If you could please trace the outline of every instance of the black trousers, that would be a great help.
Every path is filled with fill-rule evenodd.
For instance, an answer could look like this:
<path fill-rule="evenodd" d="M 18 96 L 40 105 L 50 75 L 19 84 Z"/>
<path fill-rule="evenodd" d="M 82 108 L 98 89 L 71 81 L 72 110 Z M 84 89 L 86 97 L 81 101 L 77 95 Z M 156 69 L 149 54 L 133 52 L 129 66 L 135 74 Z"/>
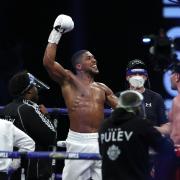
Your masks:
<path fill-rule="evenodd" d="M 8 180 L 8 177 L 7 173 L 3 172 L 0 172 L 0 180 Z"/>

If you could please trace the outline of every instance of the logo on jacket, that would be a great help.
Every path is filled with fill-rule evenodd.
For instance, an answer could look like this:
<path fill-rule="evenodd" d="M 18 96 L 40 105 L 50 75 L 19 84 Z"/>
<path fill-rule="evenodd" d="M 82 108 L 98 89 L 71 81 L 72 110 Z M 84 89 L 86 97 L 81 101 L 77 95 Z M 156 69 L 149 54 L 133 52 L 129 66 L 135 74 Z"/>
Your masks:
<path fill-rule="evenodd" d="M 107 153 L 107 154 L 110 160 L 111 159 L 113 161 L 117 159 L 121 152 L 118 146 L 114 145 L 113 145 L 109 147 Z"/>
<path fill-rule="evenodd" d="M 152 104 L 150 103 L 145 103 L 145 107 L 152 107 Z"/>

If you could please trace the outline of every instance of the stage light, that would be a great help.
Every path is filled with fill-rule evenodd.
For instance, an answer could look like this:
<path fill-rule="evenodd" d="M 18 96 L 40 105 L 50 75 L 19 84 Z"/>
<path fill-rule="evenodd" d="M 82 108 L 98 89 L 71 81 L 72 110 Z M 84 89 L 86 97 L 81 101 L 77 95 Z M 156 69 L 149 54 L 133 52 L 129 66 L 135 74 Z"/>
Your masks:
<path fill-rule="evenodd" d="M 143 37 L 142 41 L 144 42 L 142 43 L 149 44 L 151 42 L 151 38 L 147 37 Z"/>

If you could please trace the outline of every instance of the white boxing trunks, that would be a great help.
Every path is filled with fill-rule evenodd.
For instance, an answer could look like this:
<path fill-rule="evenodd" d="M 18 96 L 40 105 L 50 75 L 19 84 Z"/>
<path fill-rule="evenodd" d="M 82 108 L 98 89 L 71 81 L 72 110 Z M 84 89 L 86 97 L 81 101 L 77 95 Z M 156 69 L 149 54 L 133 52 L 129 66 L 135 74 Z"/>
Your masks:
<path fill-rule="evenodd" d="M 101 169 L 101 160 L 65 160 L 65 164 L 62 175 L 62 180 L 87 180 L 91 178 L 91 179 L 96 180 L 102 180 Z M 99 133 L 78 133 L 71 130 L 70 129 L 66 140 L 66 151 L 69 152 L 88 153 L 99 153 L 98 134 Z"/>

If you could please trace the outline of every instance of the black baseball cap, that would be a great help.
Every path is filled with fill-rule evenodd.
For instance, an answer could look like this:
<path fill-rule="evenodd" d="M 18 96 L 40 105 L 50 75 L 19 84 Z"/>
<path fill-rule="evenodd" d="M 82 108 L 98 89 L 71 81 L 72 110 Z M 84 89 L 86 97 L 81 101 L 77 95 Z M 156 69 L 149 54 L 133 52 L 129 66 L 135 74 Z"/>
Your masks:
<path fill-rule="evenodd" d="M 138 69 L 136 68 L 142 69 L 146 69 L 146 65 L 145 64 L 142 60 L 138 59 L 136 59 L 129 61 L 129 62 L 126 69 L 128 70 L 129 69 Z"/>

